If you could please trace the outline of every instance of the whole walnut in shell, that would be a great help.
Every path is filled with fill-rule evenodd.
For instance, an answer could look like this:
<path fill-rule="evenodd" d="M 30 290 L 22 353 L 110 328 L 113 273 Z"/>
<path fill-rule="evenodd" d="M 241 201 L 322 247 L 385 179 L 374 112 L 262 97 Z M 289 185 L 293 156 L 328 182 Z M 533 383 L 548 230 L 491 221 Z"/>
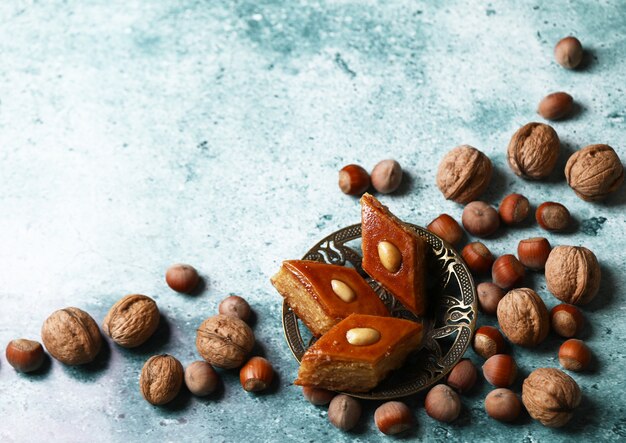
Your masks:
<path fill-rule="evenodd" d="M 255 338 L 253 333 L 249 326 L 242 320 L 236 317 L 219 314 L 205 320 L 200 326 L 197 331 L 196 346 L 201 356 L 208 362 L 215 366 L 227 369 L 239 367 L 243 364 L 247 356 L 251 351 L 255 342 Z"/>
<path fill-rule="evenodd" d="M 523 346 L 535 346 L 545 339 L 549 331 L 549 314 L 544 302 L 534 290 L 527 288 L 519 288 L 509 291 L 500 301 L 497 308 L 497 316 L 500 327 L 505 336 L 513 343 Z"/>
<path fill-rule="evenodd" d="M 94 360 L 101 347 L 102 338 L 97 323 L 88 313 L 78 308 L 69 307 L 54 312 L 44 321 L 41 333 L 43 343 L 50 354 L 56 359 L 67 365 L 77 365 L 89 363 Z"/>
<path fill-rule="evenodd" d="M 182 385 L 184 374 L 183 367 L 179 360 L 170 355 L 165 354 L 153 356 L 147 360 L 142 369 L 139 382 L 141 392 L 144 398 L 150 403 L 154 405 L 162 405 L 167 403 L 174 399 L 179 392 Z"/>
<path fill-rule="evenodd" d="M 624 168 L 618 156 L 612 147 L 602 144 L 595 144 L 586 147 L 576 152 L 568 159 L 565 169 L 565 175 L 569 185 L 581 199 L 588 201 L 602 200 L 620 187 L 624 180 Z"/>
<path fill-rule="evenodd" d="M 531 417 L 541 422 L 544 426 L 553 427 L 560 427 L 566 424 L 573 417 L 573 410 L 581 403 L 581 391 L 576 381 L 560 370 L 553 368 L 539 368 L 534 371 L 524 380 L 522 388 L 522 400 Z"/>
<path fill-rule="evenodd" d="M 463 204 L 476 200 L 487 188 L 492 178 L 493 167 L 489 158 L 483 153 L 477 149 L 468 145 L 462 145 L 453 149 L 446 154 L 439 165 L 437 176 L 437 184 L 446 199 L 451 200 Z"/>
<path fill-rule="evenodd" d="M 581 305 L 590 302 L 596 295 L 599 289 L 601 278 L 601 270 L 596 257 L 593 252 L 584 247 L 564 246 L 556 246 L 549 254 L 545 267 L 545 275 L 548 290 L 558 299 L 571 304 Z"/>
<path fill-rule="evenodd" d="M 507 153 L 507 159 L 510 167 L 516 175 L 530 179 L 540 179 L 548 176 L 553 170 L 557 162 L 560 150 L 560 144 L 558 136 L 556 132 L 551 126 L 540 123 L 528 123 L 516 131 L 509 142 Z"/>
<path fill-rule="evenodd" d="M 124 297 L 114 304 L 107 314 L 103 322 L 103 331 L 107 335 L 120 346 L 128 348 L 136 347 L 144 343 L 156 330 L 159 324 L 160 318 L 160 314 L 156 302 L 151 298 L 144 295 L 136 294 L 132 294 Z"/>

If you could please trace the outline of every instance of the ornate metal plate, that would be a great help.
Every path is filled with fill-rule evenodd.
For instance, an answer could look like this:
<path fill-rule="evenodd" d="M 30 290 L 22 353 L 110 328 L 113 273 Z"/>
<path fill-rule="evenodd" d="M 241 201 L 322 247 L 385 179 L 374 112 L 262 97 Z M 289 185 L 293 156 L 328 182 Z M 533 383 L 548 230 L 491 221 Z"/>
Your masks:
<path fill-rule="evenodd" d="M 367 393 L 349 394 L 363 399 L 392 399 L 414 394 L 431 386 L 447 374 L 461 358 L 469 345 L 476 324 L 477 302 L 475 286 L 469 271 L 457 252 L 448 244 L 432 233 L 419 226 L 407 224 L 426 240 L 431 249 L 427 262 L 429 267 L 427 274 L 427 291 L 430 309 L 425 317 L 417 318 L 398 303 L 393 296 L 362 270 L 360 250 L 361 224 L 355 224 L 339 230 L 324 238 L 306 253 L 303 259 L 354 267 L 366 279 L 389 309 L 393 316 L 423 322 L 425 334 L 422 348 L 409 356 L 403 367 L 393 372 L 373 390 Z M 300 362 L 305 351 L 316 340 L 285 302 L 282 314 L 283 328 L 287 342 L 295 358 Z"/>

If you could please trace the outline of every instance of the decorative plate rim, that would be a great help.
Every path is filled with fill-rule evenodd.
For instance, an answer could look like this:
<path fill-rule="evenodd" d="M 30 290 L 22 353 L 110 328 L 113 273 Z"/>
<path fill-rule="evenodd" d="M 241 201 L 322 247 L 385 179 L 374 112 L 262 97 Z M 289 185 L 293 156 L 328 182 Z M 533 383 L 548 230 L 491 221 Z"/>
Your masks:
<path fill-rule="evenodd" d="M 385 400 L 404 397 L 418 393 L 432 386 L 445 377 L 458 361 L 463 357 L 469 346 L 476 327 L 478 311 L 476 287 L 470 271 L 460 255 L 455 248 L 435 234 L 420 226 L 409 223 L 404 223 L 415 230 L 417 234 L 424 238 L 435 253 L 442 252 L 445 259 L 452 261 L 445 266 L 450 274 L 442 288 L 446 288 L 454 273 L 457 279 L 459 288 L 458 294 L 459 300 L 464 299 L 469 295 L 471 300 L 469 304 L 462 305 L 466 309 L 471 309 L 462 317 L 467 317 L 467 324 L 449 326 L 451 319 L 447 317 L 451 307 L 447 308 L 445 328 L 425 327 L 424 345 L 430 339 L 433 343 L 437 338 L 438 332 L 442 329 L 450 330 L 457 329 L 459 332 L 452 345 L 438 360 L 444 360 L 453 350 L 458 354 L 452 361 L 441 368 L 435 376 L 427 378 L 427 382 L 417 385 L 418 381 L 405 382 L 386 390 L 375 392 L 378 387 L 371 391 L 362 393 L 342 392 L 344 394 L 359 398 L 371 400 Z M 329 261 L 318 252 L 325 243 L 340 242 L 344 249 L 355 252 L 351 247 L 345 245 L 345 243 L 361 238 L 361 224 L 357 223 L 336 230 L 319 241 L 303 256 L 303 260 L 314 260 L 329 263 Z M 304 342 L 298 325 L 299 319 L 283 299 L 283 305 L 281 318 L 285 339 L 294 358 L 300 363 L 299 355 L 303 354 L 308 346 Z M 468 294 L 463 291 L 463 285 L 454 266 L 459 266 L 467 279 L 467 284 L 470 290 Z M 469 336 L 458 346 L 464 328 L 468 330 Z M 428 318 L 424 320 L 431 325 L 437 318 Z M 442 250 L 435 250 L 438 241 Z M 444 305 L 447 300 L 443 299 L 438 305 Z M 343 258 L 342 266 L 349 259 Z M 405 365 L 397 371 L 406 370 Z M 453 299 L 447 294 L 444 298 Z M 436 257 L 437 261 L 441 261 L 441 257 Z M 291 326 L 285 323 L 292 322 Z M 444 330 L 442 337 L 446 335 Z"/>

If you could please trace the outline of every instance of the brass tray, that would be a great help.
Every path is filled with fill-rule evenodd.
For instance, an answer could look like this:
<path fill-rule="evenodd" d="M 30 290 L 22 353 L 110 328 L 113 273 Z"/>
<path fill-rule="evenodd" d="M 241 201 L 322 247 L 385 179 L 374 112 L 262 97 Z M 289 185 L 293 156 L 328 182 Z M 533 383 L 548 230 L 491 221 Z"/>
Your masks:
<path fill-rule="evenodd" d="M 425 334 L 422 348 L 409 356 L 403 367 L 393 372 L 372 391 L 364 393 L 347 393 L 355 397 L 378 400 L 398 398 L 417 393 L 435 384 L 447 374 L 462 357 L 469 345 L 476 325 L 477 307 L 476 289 L 470 272 L 457 252 L 447 243 L 434 234 L 419 226 L 407 224 L 426 240 L 431 249 L 427 262 L 429 267 L 427 271 L 427 290 L 430 306 L 426 316 L 418 318 L 408 311 L 376 281 L 371 278 L 362 270 L 360 250 L 361 224 L 355 224 L 341 229 L 324 238 L 306 253 L 303 259 L 354 267 L 370 284 L 394 316 L 422 322 Z M 305 351 L 315 340 L 288 305 L 283 302 L 282 321 L 286 340 L 295 358 L 300 362 Z"/>

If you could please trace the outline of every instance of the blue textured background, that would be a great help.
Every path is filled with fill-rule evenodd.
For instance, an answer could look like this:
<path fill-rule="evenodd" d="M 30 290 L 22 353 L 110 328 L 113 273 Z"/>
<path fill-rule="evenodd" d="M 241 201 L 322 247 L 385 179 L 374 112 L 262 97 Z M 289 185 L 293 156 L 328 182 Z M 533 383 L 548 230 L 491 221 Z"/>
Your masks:
<path fill-rule="evenodd" d="M 0 358 L 0 441 L 194 441 L 387 440 L 373 425 L 373 404 L 368 405 L 356 433 L 342 434 L 326 421 L 326 410 L 309 405 L 291 383 L 298 368 L 283 339 L 280 317 L 281 300 L 267 281 L 282 259 L 299 257 L 322 236 L 359 220 L 358 200 L 340 194 L 336 182 L 339 168 L 354 161 L 370 169 L 379 159 L 397 158 L 406 170 L 402 192 L 382 198 L 404 220 L 424 225 L 443 211 L 460 218 L 461 206 L 445 201 L 433 182 L 442 153 L 463 142 L 487 152 L 498 170 L 484 199 L 496 205 L 507 192 L 523 192 L 535 205 L 550 198 L 568 205 L 578 224 L 573 233 L 548 235 L 553 244 L 582 244 L 596 252 L 603 269 L 601 294 L 583 311 L 589 323 L 583 335 L 597 357 L 591 372 L 573 375 L 584 391 L 583 403 L 573 422 L 563 430 L 549 430 L 526 417 L 513 425 L 500 424 L 485 416 L 482 403 L 489 388 L 484 381 L 464 399 L 462 416 L 450 426 L 434 422 L 423 411 L 423 395 L 409 399 L 418 426 L 407 437 L 436 441 L 506 440 L 519 442 L 626 439 L 624 321 L 626 195 L 624 189 L 601 205 L 581 202 L 564 183 L 562 168 L 569 153 L 590 143 L 609 143 L 625 159 L 626 7 L 623 0 L 574 1 L 439 2 L 307 1 L 2 1 L 0 10 L 0 345 L 20 336 L 38 339 L 42 322 L 53 310 L 73 304 L 88 311 L 100 322 L 113 302 L 127 293 L 143 293 L 155 297 L 167 322 L 152 340 L 136 351 L 108 345 L 94 365 L 70 369 L 54 361 L 37 375 L 19 375 Z M 144 361 L 153 353 L 170 352 L 186 364 L 196 359 L 195 329 L 231 292 L 248 298 L 256 313 L 255 332 L 262 352 L 274 363 L 280 379 L 270 394 L 251 396 L 240 389 L 236 372 L 223 372 L 224 388 L 206 400 L 183 394 L 170 406 L 154 408 L 140 397 L 137 378 Z M 574 118 L 554 124 L 565 148 L 557 171 L 547 182 L 524 182 L 506 167 L 505 152 L 510 135 L 522 124 L 538 119 L 534 109 L 542 96 L 557 89 L 570 92 L 581 108 Z M 192 263 L 206 278 L 206 290 L 195 296 L 176 295 L 162 281 L 166 266 L 177 261 Z M 588 50 L 583 69 L 572 72 L 558 67 L 551 56 L 554 43 L 567 34 L 577 35 Z M 551 335 L 538 349 L 514 349 L 523 377 L 536 367 L 559 365 L 555 354 L 561 340 Z M 507 229 L 485 243 L 497 254 L 514 251 L 519 239 L 544 234 L 531 222 L 520 229 Z M 550 307 L 556 304 L 540 274 L 528 278 Z M 469 350 L 468 355 L 478 365 L 482 361 Z"/>

